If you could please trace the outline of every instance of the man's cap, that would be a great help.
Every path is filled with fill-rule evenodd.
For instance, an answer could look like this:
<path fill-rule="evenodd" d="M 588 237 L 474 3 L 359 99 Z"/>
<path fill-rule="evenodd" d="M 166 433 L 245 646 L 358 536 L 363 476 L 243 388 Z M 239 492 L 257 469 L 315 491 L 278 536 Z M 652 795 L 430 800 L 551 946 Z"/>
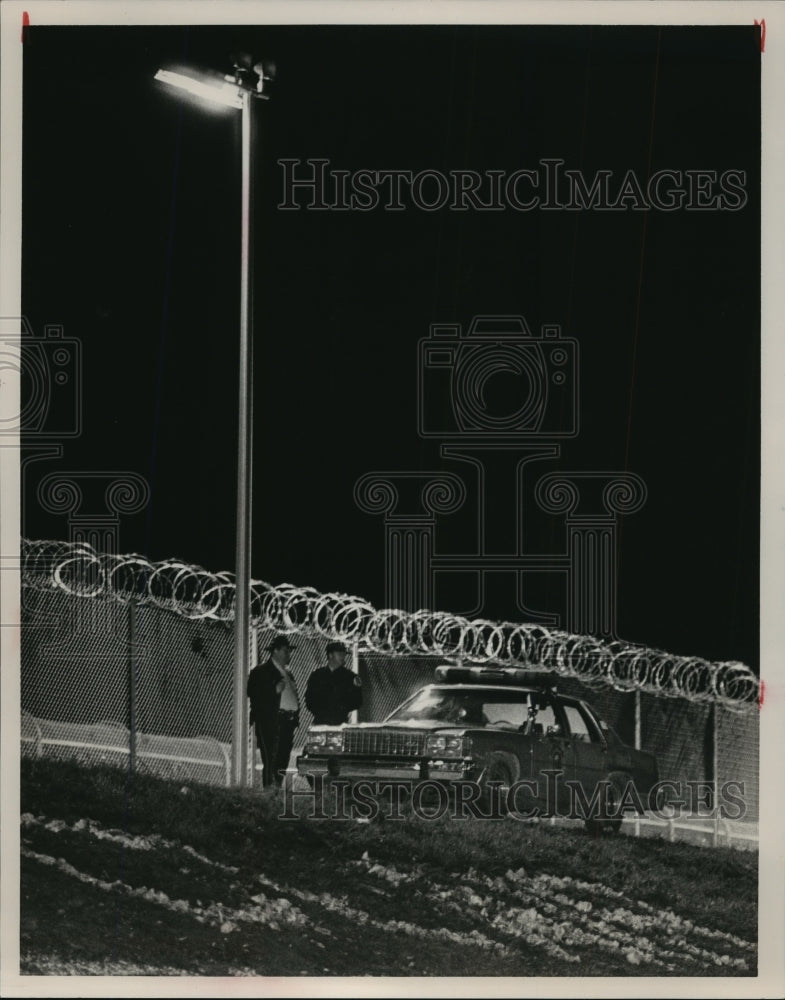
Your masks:
<path fill-rule="evenodd" d="M 327 644 L 326 650 L 326 654 L 329 655 L 334 652 L 348 652 L 347 646 L 343 642 L 337 641 L 332 641 Z"/>
<path fill-rule="evenodd" d="M 282 648 L 287 648 L 293 650 L 297 648 L 291 644 L 287 635 L 278 635 L 273 638 L 268 647 L 269 652 Z"/>

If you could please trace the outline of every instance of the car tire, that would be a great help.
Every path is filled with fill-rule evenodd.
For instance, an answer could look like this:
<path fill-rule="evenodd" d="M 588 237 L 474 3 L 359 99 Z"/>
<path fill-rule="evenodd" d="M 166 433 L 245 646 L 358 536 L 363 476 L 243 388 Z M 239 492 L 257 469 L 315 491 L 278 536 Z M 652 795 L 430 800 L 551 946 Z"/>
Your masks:
<path fill-rule="evenodd" d="M 586 828 L 591 834 L 601 834 L 605 832 L 616 833 L 620 830 L 623 817 L 616 815 L 626 786 L 631 780 L 630 776 L 621 772 L 611 772 L 607 778 L 606 794 L 603 798 L 600 809 L 599 817 L 584 820 Z"/>
<path fill-rule="evenodd" d="M 513 754 L 502 751 L 495 751 L 489 756 L 481 782 L 483 797 L 487 804 L 493 804 L 494 798 L 503 814 L 507 812 L 506 799 L 510 788 L 520 777 L 520 768 L 518 760 Z M 493 789 L 493 795 L 490 785 L 499 786 Z"/>

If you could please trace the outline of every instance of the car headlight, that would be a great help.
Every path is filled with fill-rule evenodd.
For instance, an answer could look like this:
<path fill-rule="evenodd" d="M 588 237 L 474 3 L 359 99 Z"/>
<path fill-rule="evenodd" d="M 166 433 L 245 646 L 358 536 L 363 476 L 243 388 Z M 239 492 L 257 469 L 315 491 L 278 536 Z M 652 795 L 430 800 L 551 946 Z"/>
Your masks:
<path fill-rule="evenodd" d="M 465 741 L 463 736 L 450 735 L 430 735 L 426 741 L 426 753 L 429 755 L 436 755 L 446 757 L 459 757 L 464 755 Z"/>
<path fill-rule="evenodd" d="M 306 738 L 305 747 L 306 752 L 340 752 L 343 748 L 343 731 L 339 729 L 333 730 L 325 730 L 309 731 Z"/>

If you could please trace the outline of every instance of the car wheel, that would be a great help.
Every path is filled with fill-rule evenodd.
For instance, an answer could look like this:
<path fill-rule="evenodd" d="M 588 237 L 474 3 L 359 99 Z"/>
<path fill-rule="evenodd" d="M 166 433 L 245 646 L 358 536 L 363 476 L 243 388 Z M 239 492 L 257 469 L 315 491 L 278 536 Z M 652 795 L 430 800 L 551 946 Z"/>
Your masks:
<path fill-rule="evenodd" d="M 600 813 L 598 817 L 584 820 L 586 829 L 593 834 L 600 834 L 604 832 L 617 833 L 621 827 L 622 819 L 618 812 L 626 786 L 631 780 L 629 776 L 620 772 L 611 772 L 606 780 L 605 793 L 601 798 L 600 807 Z"/>
<path fill-rule="evenodd" d="M 482 781 L 483 798 L 493 806 L 496 802 L 502 814 L 507 813 L 507 797 L 510 787 L 518 780 L 520 767 L 514 755 L 500 751 L 496 751 L 489 757 Z"/>

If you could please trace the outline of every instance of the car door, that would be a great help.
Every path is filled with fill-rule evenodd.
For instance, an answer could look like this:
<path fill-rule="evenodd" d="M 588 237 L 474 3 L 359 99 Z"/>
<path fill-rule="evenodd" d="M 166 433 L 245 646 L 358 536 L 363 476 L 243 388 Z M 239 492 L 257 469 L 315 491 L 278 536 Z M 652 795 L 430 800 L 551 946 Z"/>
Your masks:
<path fill-rule="evenodd" d="M 540 805 L 546 808 L 548 812 L 562 811 L 569 806 L 569 790 L 566 784 L 572 759 L 570 741 L 563 733 L 563 722 L 556 704 L 549 694 L 532 695 L 532 705 L 535 710 L 530 716 L 529 732 L 531 744 L 531 759 L 530 779 L 537 783 L 537 798 Z"/>
<path fill-rule="evenodd" d="M 590 800 L 597 784 L 607 776 L 607 745 L 598 727 L 579 702 L 565 699 L 561 703 L 565 734 L 568 743 L 567 754 L 567 777 L 582 790 L 586 801 Z M 573 801 L 578 799 L 577 789 L 573 794 Z"/>

